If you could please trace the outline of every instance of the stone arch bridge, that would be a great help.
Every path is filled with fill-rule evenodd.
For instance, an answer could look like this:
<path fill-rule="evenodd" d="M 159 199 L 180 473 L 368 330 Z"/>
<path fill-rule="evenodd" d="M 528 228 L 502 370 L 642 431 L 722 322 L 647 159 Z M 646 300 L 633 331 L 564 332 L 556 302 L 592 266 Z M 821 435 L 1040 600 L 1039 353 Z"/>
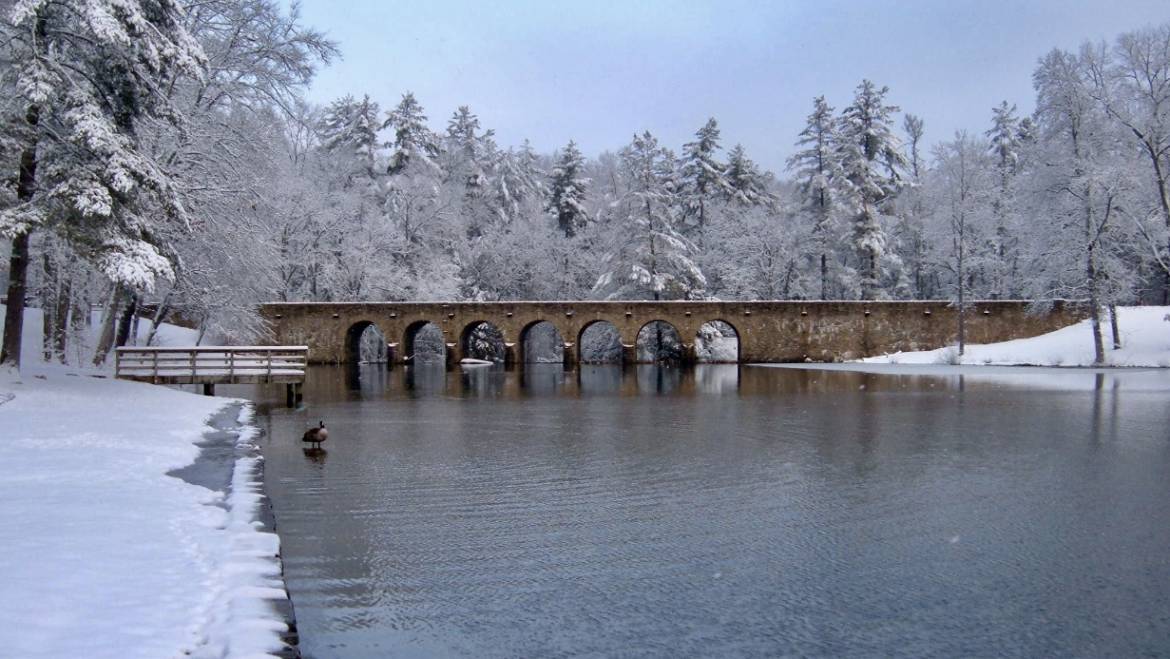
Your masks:
<path fill-rule="evenodd" d="M 899 351 L 933 349 L 954 343 L 957 333 L 957 310 L 946 301 L 765 301 L 739 302 L 679 301 L 566 301 L 557 302 L 371 302 L 349 303 L 272 303 L 263 305 L 260 312 L 270 325 L 276 345 L 307 345 L 312 363 L 339 363 L 357 361 L 359 336 L 370 325 L 376 325 L 388 342 L 390 363 L 402 363 L 412 357 L 415 332 L 429 322 L 441 329 L 449 367 L 467 356 L 467 336 L 472 328 L 486 321 L 501 330 L 510 363 L 523 363 L 526 333 L 542 320 L 554 325 L 565 344 L 564 359 L 568 365 L 580 361 L 580 338 L 587 326 L 604 321 L 612 323 L 620 335 L 624 362 L 635 362 L 637 332 L 653 321 L 664 321 L 676 328 L 683 344 L 683 361 L 695 360 L 694 338 L 703 324 L 717 319 L 731 325 L 738 337 L 738 361 L 742 363 L 840 361 Z M 966 334 L 968 343 L 988 343 L 1038 335 L 1072 324 L 1085 316 L 1075 304 L 1058 302 L 1045 311 L 1033 314 L 1027 301 L 983 301 L 969 304 Z"/>

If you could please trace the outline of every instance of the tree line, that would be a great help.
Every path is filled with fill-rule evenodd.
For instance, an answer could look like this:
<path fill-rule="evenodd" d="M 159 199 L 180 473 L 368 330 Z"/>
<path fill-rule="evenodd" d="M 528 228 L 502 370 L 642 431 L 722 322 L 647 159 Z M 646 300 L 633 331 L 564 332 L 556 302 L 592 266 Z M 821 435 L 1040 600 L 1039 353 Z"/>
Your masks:
<path fill-rule="evenodd" d="M 7 175 L 0 193 L 0 231 L 10 242 L 8 299 L 26 299 L 45 310 L 45 358 L 65 360 L 70 336 L 80 332 L 91 303 L 105 308 L 96 360 L 129 338 L 132 322 L 145 308 L 157 320 L 176 316 L 228 341 L 264 333 L 254 307 L 262 301 L 649 299 L 950 299 L 962 309 L 971 298 L 1083 299 L 1093 318 L 1098 361 L 1104 361 L 1103 327 L 1117 304 L 1166 302 L 1170 291 L 1170 25 L 1139 29 L 1074 51 L 1052 50 L 1034 67 L 1035 111 L 1026 115 L 1006 101 L 989 110 L 987 126 L 928 141 L 925 120 L 892 104 L 890 89 L 863 79 L 840 110 L 818 96 L 782 173 L 763 171 L 740 145 L 724 146 L 716 119 L 709 119 L 677 152 L 645 130 L 620 149 L 588 159 L 573 141 L 549 155 L 522 144 L 504 148 L 467 105 L 437 123 L 409 91 L 391 108 L 352 95 L 317 108 L 301 97 L 316 68 L 337 55 L 336 45 L 269 0 L 28 2 L 4 17 L 4 118 L 0 160 Z M 14 360 L 10 337 L 21 305 L 8 304 L 3 359 Z"/>

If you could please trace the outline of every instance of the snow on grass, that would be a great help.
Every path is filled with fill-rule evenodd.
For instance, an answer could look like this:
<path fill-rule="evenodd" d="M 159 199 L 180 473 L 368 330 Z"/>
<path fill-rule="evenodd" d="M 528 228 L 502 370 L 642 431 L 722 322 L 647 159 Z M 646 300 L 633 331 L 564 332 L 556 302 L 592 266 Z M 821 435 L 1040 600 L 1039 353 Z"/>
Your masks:
<path fill-rule="evenodd" d="M 0 574 L 0 607 L 6 617 L 0 655 L 16 657 L 229 657 L 262 655 L 283 648 L 279 635 L 287 627 L 267 600 L 286 597 L 275 558 L 279 549 L 276 535 L 258 531 L 254 523 L 262 499 L 256 475 L 259 457 L 237 460 L 230 496 L 167 475 L 168 471 L 191 464 L 201 452 L 195 444 L 208 429 L 207 420 L 233 401 L 190 394 L 164 387 L 98 378 L 68 367 L 39 365 L 39 329 L 25 332 L 25 367 L 20 375 L 0 371 L 0 425 L 6 432 L 0 447 Z M 254 430 L 246 430 L 237 441 L 250 443 Z"/>
<path fill-rule="evenodd" d="M 1090 321 L 1084 321 L 1041 336 L 992 344 L 968 344 L 961 358 L 954 346 L 928 351 L 898 353 L 859 360 L 871 364 L 951 364 L 976 365 L 1092 366 L 1095 361 Z M 1167 306 L 1123 307 L 1118 309 L 1122 349 L 1111 350 L 1111 337 L 1107 318 L 1103 319 L 1103 330 L 1106 349 L 1106 366 L 1170 367 L 1170 323 L 1166 319 L 1170 312 Z"/>

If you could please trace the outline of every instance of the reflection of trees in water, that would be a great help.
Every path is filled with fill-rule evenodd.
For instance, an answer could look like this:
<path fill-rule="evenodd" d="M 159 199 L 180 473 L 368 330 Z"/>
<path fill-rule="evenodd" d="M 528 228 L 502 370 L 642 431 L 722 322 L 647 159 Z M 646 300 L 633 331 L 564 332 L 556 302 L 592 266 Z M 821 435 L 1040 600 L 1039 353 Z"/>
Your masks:
<path fill-rule="evenodd" d="M 623 370 L 620 366 L 608 365 L 586 365 L 578 367 L 578 378 L 580 393 L 587 394 L 615 393 L 621 391 L 623 376 Z"/>
<path fill-rule="evenodd" d="M 733 393 L 739 390 L 739 380 L 740 366 L 733 364 L 701 364 L 694 367 L 694 377 L 696 388 L 700 393 Z"/>
<path fill-rule="evenodd" d="M 683 369 L 676 367 L 667 367 L 655 364 L 641 364 L 636 367 L 637 386 L 640 393 L 670 393 L 679 389 L 683 378 Z"/>
<path fill-rule="evenodd" d="M 546 321 L 542 321 L 529 328 L 525 333 L 523 350 L 524 360 L 528 363 L 563 363 L 564 341 L 554 325 Z"/>
<path fill-rule="evenodd" d="M 477 324 L 467 331 L 464 358 L 479 359 L 503 363 L 506 355 L 506 348 L 502 332 L 495 326 L 485 321 Z"/>
<path fill-rule="evenodd" d="M 424 361 L 406 368 L 404 376 L 404 386 L 406 390 L 411 392 L 413 396 L 439 394 L 445 393 L 447 375 L 445 367 L 442 363 L 428 362 Z"/>
<path fill-rule="evenodd" d="M 587 364 L 610 363 L 620 363 L 622 359 L 622 347 L 619 330 L 611 323 L 603 321 L 594 323 L 585 328 L 580 337 L 580 361 Z"/>
<path fill-rule="evenodd" d="M 528 393 L 535 394 L 547 394 L 556 393 L 563 390 L 567 371 L 559 364 L 541 363 L 524 365 L 521 372 L 520 389 Z"/>
<path fill-rule="evenodd" d="M 640 331 L 637 338 L 637 361 L 642 362 L 677 362 L 682 360 L 682 342 L 678 332 L 672 325 L 664 321 L 654 321 L 644 326 Z"/>
<path fill-rule="evenodd" d="M 385 363 L 387 359 L 387 342 L 385 337 L 376 325 L 371 324 L 366 327 L 360 336 L 358 342 L 358 358 L 360 363 Z"/>
<path fill-rule="evenodd" d="M 413 353 L 412 362 L 424 364 L 445 363 L 446 351 L 442 331 L 438 326 L 432 323 L 427 323 L 416 331 L 413 338 Z"/>
<path fill-rule="evenodd" d="M 705 323 L 701 326 L 695 339 L 695 348 L 697 361 L 704 362 L 734 363 L 738 361 L 739 345 L 738 335 L 731 325 L 723 321 L 716 320 Z"/>

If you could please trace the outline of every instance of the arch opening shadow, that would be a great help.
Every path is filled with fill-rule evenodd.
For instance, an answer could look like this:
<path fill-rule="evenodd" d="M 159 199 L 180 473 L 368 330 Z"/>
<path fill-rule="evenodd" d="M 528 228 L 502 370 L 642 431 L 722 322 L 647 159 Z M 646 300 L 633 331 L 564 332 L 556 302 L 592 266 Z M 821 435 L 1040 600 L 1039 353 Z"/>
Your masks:
<path fill-rule="evenodd" d="M 550 321 L 538 321 L 528 325 L 522 330 L 520 339 L 521 357 L 524 363 L 536 364 L 555 363 L 559 364 L 564 362 L 565 342 L 559 331 Z"/>
<path fill-rule="evenodd" d="M 403 360 L 408 363 L 417 365 L 444 364 L 446 359 L 446 348 L 442 330 L 437 324 L 427 321 L 419 321 L 408 326 L 403 336 Z"/>
<path fill-rule="evenodd" d="M 502 331 L 492 323 L 485 321 L 476 321 L 466 326 L 461 335 L 461 346 L 464 359 L 474 359 L 500 363 L 504 363 L 507 353 L 507 348 Z"/>
<path fill-rule="evenodd" d="M 642 363 L 678 363 L 682 361 L 683 353 L 683 347 L 680 335 L 676 328 L 668 322 L 659 320 L 649 322 L 642 327 L 637 336 L 636 345 L 637 362 Z"/>
<path fill-rule="evenodd" d="M 373 321 L 361 321 L 353 325 L 347 330 L 345 344 L 346 363 L 354 364 L 386 363 L 388 356 L 388 349 L 386 337 Z"/>
<path fill-rule="evenodd" d="M 695 356 L 697 361 L 701 363 L 738 363 L 740 359 L 740 343 L 738 331 L 728 322 L 716 319 L 704 323 L 698 330 L 695 337 Z"/>
<path fill-rule="evenodd" d="M 582 328 L 577 342 L 579 361 L 586 364 L 620 364 L 623 360 L 623 349 L 620 333 L 616 326 L 608 321 L 595 321 Z"/>

